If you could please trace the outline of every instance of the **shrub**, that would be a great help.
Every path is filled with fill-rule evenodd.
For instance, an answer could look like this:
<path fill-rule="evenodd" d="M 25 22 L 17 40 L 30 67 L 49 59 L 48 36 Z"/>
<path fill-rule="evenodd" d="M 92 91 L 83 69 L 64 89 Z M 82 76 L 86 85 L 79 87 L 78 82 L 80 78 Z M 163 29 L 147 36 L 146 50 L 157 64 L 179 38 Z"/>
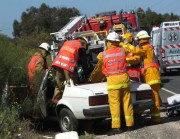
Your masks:
<path fill-rule="evenodd" d="M 5 107 L 1 105 L 0 108 L 0 138 L 7 139 L 14 139 L 18 137 L 16 136 L 22 136 L 20 137 L 25 138 L 27 139 L 31 137 L 36 134 L 34 130 L 31 127 L 33 126 L 30 120 L 25 119 L 21 119 L 19 118 L 19 114 L 18 110 L 20 109 L 19 105 L 16 104 L 18 103 L 14 103 L 11 107 Z"/>

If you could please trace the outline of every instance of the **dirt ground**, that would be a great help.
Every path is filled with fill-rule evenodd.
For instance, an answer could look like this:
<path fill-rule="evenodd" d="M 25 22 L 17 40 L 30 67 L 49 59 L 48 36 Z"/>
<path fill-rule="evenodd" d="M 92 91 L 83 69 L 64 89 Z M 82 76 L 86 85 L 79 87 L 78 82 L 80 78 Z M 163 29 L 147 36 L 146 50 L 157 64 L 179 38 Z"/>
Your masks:
<path fill-rule="evenodd" d="M 161 112 L 161 123 L 157 125 L 146 125 L 145 122 L 149 117 L 149 112 L 145 112 L 142 117 L 135 121 L 135 130 L 133 131 L 128 132 L 124 132 L 121 134 L 113 136 L 107 136 L 107 133 L 110 129 L 111 122 L 109 118 L 100 122 L 96 122 L 92 127 L 92 128 L 86 131 L 83 130 L 79 133 L 78 134 L 80 139 L 120 139 L 118 138 L 125 139 L 179 139 L 180 135 L 180 115 L 176 115 L 172 117 L 167 117 L 165 109 L 162 109 Z M 53 122 L 47 121 L 49 122 L 43 123 L 37 131 L 43 139 L 47 138 L 51 138 L 55 137 L 55 134 L 59 133 L 59 129 L 58 122 L 54 121 Z M 86 127 L 88 124 L 85 123 Z"/>

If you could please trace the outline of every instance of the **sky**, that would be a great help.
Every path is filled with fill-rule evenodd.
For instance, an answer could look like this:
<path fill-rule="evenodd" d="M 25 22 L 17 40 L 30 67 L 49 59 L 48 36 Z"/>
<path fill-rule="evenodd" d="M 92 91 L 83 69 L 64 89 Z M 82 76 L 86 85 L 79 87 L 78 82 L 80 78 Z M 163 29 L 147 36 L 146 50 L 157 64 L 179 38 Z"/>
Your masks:
<path fill-rule="evenodd" d="M 168 13 L 172 13 L 180 16 L 180 0 L 1 0 L 0 9 L 0 34 L 4 34 L 12 38 L 13 38 L 12 34 L 13 30 L 13 24 L 14 20 L 16 20 L 20 21 L 22 13 L 32 6 L 39 8 L 42 3 L 43 3 L 47 4 L 50 8 L 55 7 L 60 7 L 58 8 L 65 7 L 70 8 L 74 7 L 78 9 L 79 10 L 81 14 L 86 15 L 89 17 L 94 16 L 96 13 L 108 11 L 117 11 L 118 14 L 122 8 L 124 12 L 125 11 L 135 10 L 140 7 L 145 10 L 148 8 L 152 9 L 151 10 L 161 14 Z"/>

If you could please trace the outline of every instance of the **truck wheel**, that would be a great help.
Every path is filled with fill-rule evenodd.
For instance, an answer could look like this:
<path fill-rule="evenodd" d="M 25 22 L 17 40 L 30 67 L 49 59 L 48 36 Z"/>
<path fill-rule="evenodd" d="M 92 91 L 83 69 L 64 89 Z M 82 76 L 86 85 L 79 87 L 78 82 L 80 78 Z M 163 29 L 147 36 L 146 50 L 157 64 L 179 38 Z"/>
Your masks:
<path fill-rule="evenodd" d="M 63 108 L 59 113 L 59 125 L 62 132 L 77 131 L 78 129 L 78 121 L 75 117 L 73 113 L 68 109 L 67 108 Z"/>

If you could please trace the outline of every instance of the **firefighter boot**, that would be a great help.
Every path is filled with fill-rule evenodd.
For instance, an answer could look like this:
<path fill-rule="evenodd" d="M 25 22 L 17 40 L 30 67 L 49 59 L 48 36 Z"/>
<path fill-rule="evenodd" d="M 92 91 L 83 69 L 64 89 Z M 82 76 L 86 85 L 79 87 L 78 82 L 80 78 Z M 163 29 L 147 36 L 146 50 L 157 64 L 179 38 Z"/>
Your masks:
<path fill-rule="evenodd" d="M 125 130 L 129 131 L 133 131 L 135 129 L 134 126 L 129 126 L 125 128 L 127 129 Z"/>
<path fill-rule="evenodd" d="M 120 128 L 114 128 L 110 130 L 107 134 L 108 136 L 117 135 L 115 134 L 120 134 L 124 131 Z"/>

